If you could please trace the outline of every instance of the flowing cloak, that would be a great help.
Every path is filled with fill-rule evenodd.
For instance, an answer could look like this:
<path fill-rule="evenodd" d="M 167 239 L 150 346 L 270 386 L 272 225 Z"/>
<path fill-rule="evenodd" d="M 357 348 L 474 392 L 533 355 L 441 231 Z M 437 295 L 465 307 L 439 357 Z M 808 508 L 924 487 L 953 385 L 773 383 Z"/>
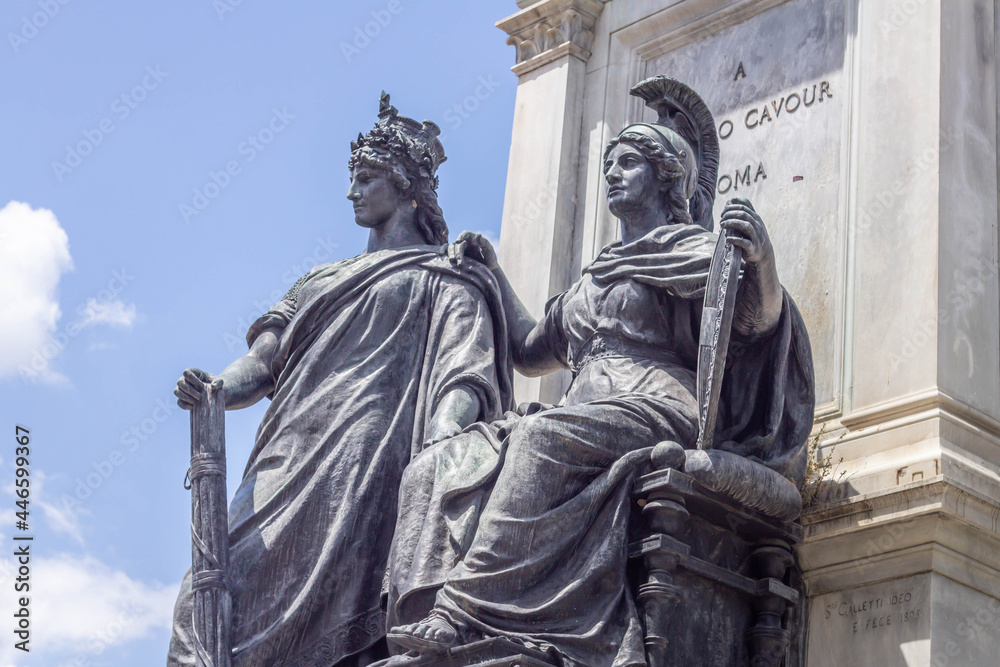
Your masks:
<path fill-rule="evenodd" d="M 377 252 L 316 267 L 299 281 L 284 299 L 252 325 L 247 337 L 250 344 L 266 329 L 281 330 L 272 366 L 275 386 L 241 485 L 237 490 L 229 512 L 234 621 L 233 667 L 330 667 L 343 658 L 363 650 L 385 635 L 385 615 L 380 599 L 396 515 L 398 487 L 405 466 L 423 447 L 426 428 L 442 396 L 459 385 L 474 392 L 481 402 L 481 419 L 496 419 L 512 400 L 505 323 L 497 286 L 491 274 L 473 261 L 456 269 L 437 248 L 423 247 Z M 177 620 L 169 665 L 193 664 L 193 659 Z"/>
<path fill-rule="evenodd" d="M 390 627 L 419 621 L 434 607 L 485 636 L 507 636 L 551 651 L 563 664 L 616 667 L 645 665 L 642 628 L 626 579 L 629 500 L 633 477 L 648 463 L 651 445 L 669 439 L 693 448 L 697 433 L 696 362 L 703 298 L 716 235 L 693 225 L 662 227 L 633 243 L 606 247 L 573 288 L 549 301 L 541 324 L 556 358 L 574 373 L 573 383 L 558 407 L 527 404 L 493 424 L 479 423 L 418 455 L 405 473 L 390 565 L 388 610 Z M 716 447 L 755 458 L 799 484 L 803 479 L 814 404 L 812 360 L 805 326 L 787 293 L 776 330 L 754 339 L 735 334 L 731 342 L 716 429 Z"/>

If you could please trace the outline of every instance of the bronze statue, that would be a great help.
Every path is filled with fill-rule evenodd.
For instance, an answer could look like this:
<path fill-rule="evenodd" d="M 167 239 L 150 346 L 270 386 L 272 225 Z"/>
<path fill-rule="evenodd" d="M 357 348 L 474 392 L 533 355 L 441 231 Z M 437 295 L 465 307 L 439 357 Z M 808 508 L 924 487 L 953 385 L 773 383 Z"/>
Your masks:
<path fill-rule="evenodd" d="M 458 237 L 461 249 L 496 275 L 508 320 L 510 353 L 517 370 L 532 376 L 568 367 L 573 381 L 559 406 L 529 404 L 493 423 L 479 423 L 419 454 L 404 475 L 389 581 L 390 640 L 401 664 L 454 647 L 486 637 L 503 637 L 549 653 L 556 664 L 614 667 L 646 665 L 642 625 L 625 574 L 632 479 L 650 464 L 654 444 L 665 440 L 680 443 L 688 452 L 666 448 L 653 458 L 677 468 L 689 463 L 707 483 L 712 483 L 712 461 L 735 459 L 760 468 L 774 485 L 740 490 L 747 504 L 793 519 L 800 506 L 795 488 L 806 472 L 806 439 L 812 424 L 814 396 L 811 354 L 802 318 L 778 281 L 773 248 L 760 216 L 747 199 L 730 200 L 719 224 L 745 258 L 713 437 L 719 460 L 695 449 L 700 425 L 695 375 L 706 285 L 717 237 L 711 230 L 719 147 L 712 117 L 699 95 L 673 79 L 655 77 L 632 89 L 660 114 L 658 122 L 629 125 L 607 147 L 604 163 L 609 209 L 620 220 L 622 241 L 606 247 L 571 288 L 551 300 L 537 323 L 518 300 L 486 239 L 467 232 Z M 720 487 L 749 485 L 731 478 L 717 481 Z"/>
<path fill-rule="evenodd" d="M 434 124 L 401 117 L 384 93 L 376 128 L 352 144 L 350 198 L 357 224 L 371 230 L 364 254 L 315 267 L 295 284 L 284 298 L 251 326 L 247 339 L 250 351 L 216 376 L 199 369 L 186 369 L 175 390 L 180 406 L 190 410 L 205 396 L 207 386 L 221 379 L 227 410 L 250 406 L 266 396 L 271 399 L 243 478 L 229 509 L 230 567 L 228 575 L 233 597 L 233 666 L 285 665 L 299 667 L 365 665 L 385 655 L 385 616 L 380 598 L 395 521 L 399 482 L 406 464 L 428 445 L 456 434 L 474 421 L 498 419 L 511 401 L 507 337 L 500 296 L 494 278 L 484 266 L 471 263 L 459 269 L 445 253 L 448 229 L 437 202 L 437 167 L 446 159 Z M 190 572 L 177 603 L 168 665 L 195 665 Z"/>

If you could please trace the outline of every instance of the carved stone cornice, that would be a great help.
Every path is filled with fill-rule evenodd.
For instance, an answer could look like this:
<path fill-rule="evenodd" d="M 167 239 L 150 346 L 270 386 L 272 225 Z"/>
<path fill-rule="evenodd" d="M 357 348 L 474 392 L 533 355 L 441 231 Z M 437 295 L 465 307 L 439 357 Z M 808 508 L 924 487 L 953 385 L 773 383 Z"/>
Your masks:
<path fill-rule="evenodd" d="M 506 43 L 515 46 L 517 63 L 512 69 L 518 76 L 558 58 L 569 55 L 586 62 L 591 55 L 590 50 L 594 37 L 593 29 L 607 0 L 540 0 L 512 16 L 497 23 L 498 27 L 510 35 Z"/>

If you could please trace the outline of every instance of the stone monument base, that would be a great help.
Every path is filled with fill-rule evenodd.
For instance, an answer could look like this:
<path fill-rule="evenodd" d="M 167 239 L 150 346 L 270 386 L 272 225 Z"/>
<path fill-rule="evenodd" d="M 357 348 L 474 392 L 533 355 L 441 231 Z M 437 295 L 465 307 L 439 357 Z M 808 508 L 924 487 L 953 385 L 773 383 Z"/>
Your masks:
<path fill-rule="evenodd" d="M 890 490 L 869 493 L 816 508 L 803 516 L 807 534 L 798 551 L 809 595 L 807 665 L 878 665 L 885 667 L 996 665 L 1000 660 L 1000 544 L 995 528 L 1000 504 L 989 495 L 940 474 Z"/>

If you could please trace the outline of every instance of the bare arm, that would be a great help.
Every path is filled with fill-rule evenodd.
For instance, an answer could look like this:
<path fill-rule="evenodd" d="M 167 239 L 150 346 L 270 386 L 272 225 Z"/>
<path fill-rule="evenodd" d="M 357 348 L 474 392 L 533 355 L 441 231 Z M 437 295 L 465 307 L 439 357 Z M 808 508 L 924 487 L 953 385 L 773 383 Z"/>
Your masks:
<path fill-rule="evenodd" d="M 482 235 L 466 231 L 462 233 L 452 247 L 457 254 L 457 261 L 461 262 L 463 255 L 467 255 L 485 265 L 493 274 L 498 282 L 507 322 L 512 360 L 515 367 L 520 373 L 529 377 L 535 377 L 558 370 L 562 367 L 555 355 L 543 329 L 519 299 L 505 274 L 498 264 L 496 252 L 488 240 Z"/>
<path fill-rule="evenodd" d="M 477 420 L 482 408 L 480 399 L 474 392 L 462 386 L 458 386 L 451 389 L 441 400 L 435 411 L 425 437 L 425 444 L 429 445 L 460 433 L 464 428 Z"/>
<path fill-rule="evenodd" d="M 263 398 L 273 390 L 274 385 L 270 367 L 277 346 L 279 329 L 267 329 L 257 337 L 247 354 L 231 363 L 217 377 L 198 368 L 190 368 L 184 371 L 174 392 L 178 399 L 178 406 L 190 411 L 204 395 L 204 386 L 217 378 L 222 379 L 225 392 L 226 410 L 239 409 L 251 406 Z"/>

